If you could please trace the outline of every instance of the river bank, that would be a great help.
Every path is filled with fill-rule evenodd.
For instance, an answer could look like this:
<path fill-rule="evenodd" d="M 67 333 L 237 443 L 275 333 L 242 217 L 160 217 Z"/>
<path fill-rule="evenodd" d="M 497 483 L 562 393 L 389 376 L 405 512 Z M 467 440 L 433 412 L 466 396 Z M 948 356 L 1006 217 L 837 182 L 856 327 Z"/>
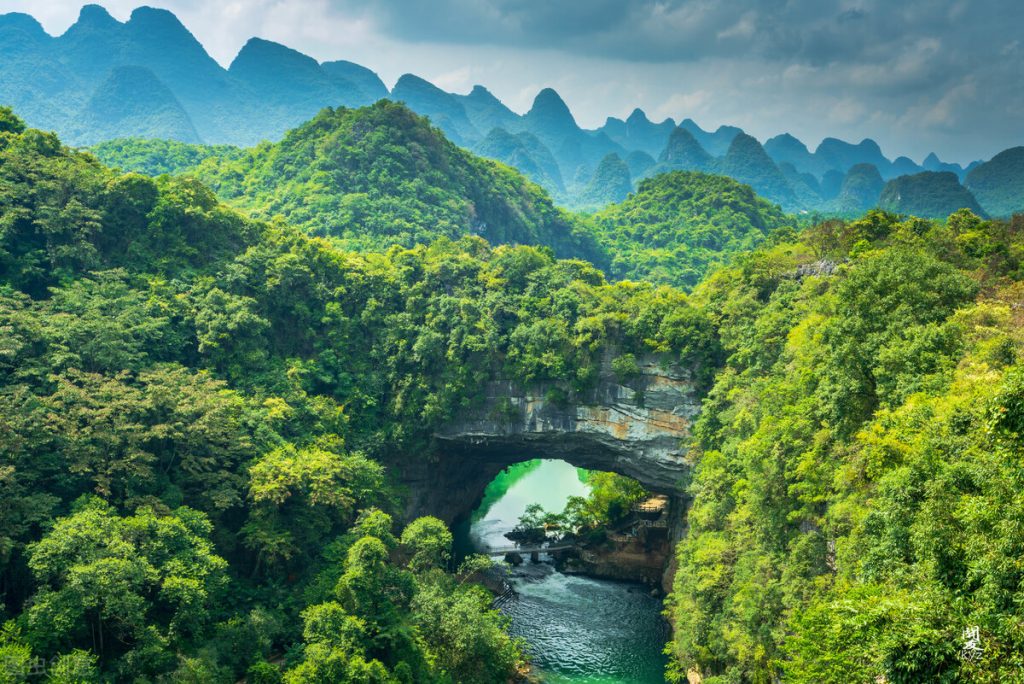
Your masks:
<path fill-rule="evenodd" d="M 498 594 L 494 605 L 510 618 L 510 632 L 525 641 L 532 664 L 530 680 L 551 684 L 653 684 L 663 682 L 665 661 L 662 649 L 669 637 L 668 625 L 661 616 L 662 602 L 651 594 L 651 586 L 659 586 L 663 562 L 640 562 L 640 539 L 603 545 L 556 564 L 553 557 L 542 553 L 540 563 L 525 562 L 517 567 L 500 564 L 507 569 L 489 578 L 484 584 Z M 512 529 L 529 503 L 540 503 L 550 510 L 561 510 L 569 496 L 584 496 L 588 491 L 584 474 L 562 461 L 535 461 L 512 467 L 489 486 L 481 504 L 469 519 L 455 527 L 456 551 L 465 554 L 509 545 L 503 534 Z M 644 583 L 589 576 L 604 573 L 613 576 L 615 562 L 622 562 L 624 577 L 641 578 Z"/>

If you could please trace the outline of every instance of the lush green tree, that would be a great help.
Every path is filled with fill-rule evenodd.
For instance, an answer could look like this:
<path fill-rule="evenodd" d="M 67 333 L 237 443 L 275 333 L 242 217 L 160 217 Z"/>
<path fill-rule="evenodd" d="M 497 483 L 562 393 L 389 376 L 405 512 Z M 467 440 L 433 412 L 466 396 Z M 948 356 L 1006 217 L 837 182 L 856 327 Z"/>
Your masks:
<path fill-rule="evenodd" d="M 30 639 L 43 652 L 83 646 L 107 660 L 123 655 L 127 647 L 150 643 L 161 645 L 183 643 L 202 636 L 225 581 L 226 562 L 215 554 L 208 538 L 212 527 L 203 514 L 184 508 L 162 517 L 145 508 L 130 517 L 119 517 L 110 506 L 97 499 L 83 500 L 74 514 L 57 520 L 52 531 L 29 549 L 29 565 L 40 586 L 27 613 Z M 132 662 L 132 667 L 146 667 L 146 662 Z"/>
<path fill-rule="evenodd" d="M 453 579 L 435 577 L 419 588 L 413 602 L 414 614 L 420 634 L 426 643 L 429 661 L 439 681 L 480 684 L 505 680 L 520 667 L 524 645 L 511 638 L 505 630 L 508 620 L 492 607 L 493 597 L 479 586 L 455 586 Z"/>
<path fill-rule="evenodd" d="M 102 680 L 97 664 L 97 657 L 86 651 L 76 649 L 67 654 L 57 656 L 47 669 L 47 684 L 99 684 Z"/>
<path fill-rule="evenodd" d="M 4 663 L 0 670 L 0 683 L 5 684 L 20 684 L 28 680 L 36 661 L 32 654 L 32 649 L 13 622 L 7 622 L 0 626 L 0 663 Z"/>
<path fill-rule="evenodd" d="M 451 558 L 452 534 L 441 520 L 430 516 L 425 516 L 416 519 L 407 525 L 402 533 L 401 542 L 411 553 L 409 567 L 416 572 L 420 572 L 433 568 L 446 569 Z"/>
<path fill-rule="evenodd" d="M 353 520 L 357 505 L 374 500 L 383 486 L 383 472 L 381 466 L 358 453 L 341 455 L 336 451 L 318 447 L 298 449 L 289 444 L 274 450 L 260 458 L 251 468 L 249 496 L 255 505 L 243 530 L 247 545 L 257 551 L 259 564 L 286 561 L 295 557 L 304 558 L 314 550 L 323 538 L 338 532 Z"/>

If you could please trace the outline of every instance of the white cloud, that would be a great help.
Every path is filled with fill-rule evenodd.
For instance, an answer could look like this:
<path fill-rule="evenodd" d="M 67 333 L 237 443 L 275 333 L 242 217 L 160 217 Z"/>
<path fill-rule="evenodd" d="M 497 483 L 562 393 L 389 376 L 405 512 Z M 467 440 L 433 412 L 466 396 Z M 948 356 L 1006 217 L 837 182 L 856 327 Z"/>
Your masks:
<path fill-rule="evenodd" d="M 472 71 L 470 67 L 466 66 L 432 76 L 427 79 L 438 87 L 449 92 L 466 93 L 474 84 L 472 81 Z"/>
<path fill-rule="evenodd" d="M 717 33 L 718 40 L 724 40 L 736 38 L 741 39 L 747 39 L 754 35 L 756 28 L 756 20 L 757 16 L 755 12 L 747 12 L 733 25 Z"/>
<path fill-rule="evenodd" d="M 697 90 L 692 92 L 680 93 L 674 93 L 654 109 L 652 113 L 655 120 L 662 120 L 667 117 L 673 117 L 677 122 L 684 118 L 696 118 L 706 112 L 706 105 L 711 101 L 712 95 L 708 90 Z"/>

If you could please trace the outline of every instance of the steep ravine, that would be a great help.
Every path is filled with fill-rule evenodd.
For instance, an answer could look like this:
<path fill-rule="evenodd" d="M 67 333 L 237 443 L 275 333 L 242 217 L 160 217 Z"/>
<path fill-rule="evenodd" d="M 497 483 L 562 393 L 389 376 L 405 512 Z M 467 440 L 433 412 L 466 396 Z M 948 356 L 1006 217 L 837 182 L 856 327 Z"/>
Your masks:
<path fill-rule="evenodd" d="M 641 545 L 612 545 L 588 552 L 567 568 L 583 574 L 576 577 L 549 569 L 538 578 L 530 563 L 515 571 L 521 575 L 515 580 L 526 606 L 499 602 L 524 632 L 532 635 L 546 651 L 540 662 L 559 670 L 558 658 L 570 658 L 591 646 L 571 643 L 576 610 L 599 610 L 608 629 L 637 620 L 646 625 L 643 611 L 651 610 L 657 621 L 661 603 L 647 595 L 653 583 L 664 594 L 671 588 L 675 543 L 685 534 L 687 502 L 684 492 L 692 464 L 687 447 L 691 426 L 699 410 L 701 397 L 692 371 L 653 356 L 638 360 L 639 372 L 625 379 L 612 372 L 610 356 L 604 360 L 598 381 L 584 394 L 549 385 L 523 386 L 510 379 L 492 381 L 485 389 L 484 398 L 474 409 L 459 416 L 435 434 L 434 447 L 425 458 L 404 461 L 397 473 L 408 490 L 408 515 L 432 514 L 464 528 L 472 512 L 480 507 L 489 484 L 508 466 L 538 458 L 564 461 L 577 467 L 621 473 L 639 480 L 647 489 L 669 496 L 667 542 L 647 554 Z M 576 594 L 577 607 L 562 607 L 563 615 L 535 615 Z M 633 589 L 622 589 L 611 579 L 644 581 Z M 563 630 L 570 643 L 551 642 L 546 634 Z M 641 596 L 652 604 L 634 616 Z"/>

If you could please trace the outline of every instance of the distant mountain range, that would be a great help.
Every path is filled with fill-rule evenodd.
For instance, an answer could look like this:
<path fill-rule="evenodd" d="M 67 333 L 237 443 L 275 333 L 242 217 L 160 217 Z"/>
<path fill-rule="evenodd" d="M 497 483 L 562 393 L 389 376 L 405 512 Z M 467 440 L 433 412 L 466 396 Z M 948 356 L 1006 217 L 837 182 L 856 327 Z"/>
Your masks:
<path fill-rule="evenodd" d="M 493 244 L 529 244 L 550 247 L 557 256 L 589 261 L 614 279 L 642 280 L 691 289 L 711 270 L 739 252 L 752 250 L 772 235 L 795 231 L 798 221 L 733 178 L 693 171 L 671 171 L 644 180 L 631 192 L 628 166 L 613 153 L 600 162 L 592 188 L 626 185 L 627 200 L 609 204 L 604 196 L 591 198 L 607 206 L 590 217 L 556 208 L 545 191 L 511 168 L 458 147 L 424 116 L 418 115 L 403 104 L 384 100 L 359 109 L 324 109 L 311 120 L 286 133 L 283 140 L 246 149 L 230 146 L 211 146 L 164 140 L 120 139 L 94 145 L 90 151 L 108 167 L 150 175 L 179 174 L 197 178 L 223 200 L 251 216 L 269 221 L 281 217 L 291 225 L 351 250 L 378 251 L 476 235 Z"/>
<path fill-rule="evenodd" d="M 390 91 L 373 71 L 347 61 L 322 62 L 277 43 L 253 37 L 224 70 L 170 11 L 138 7 L 123 24 L 97 5 L 86 5 L 75 23 L 60 37 L 49 36 L 35 18 L 18 12 L 0 16 L 0 104 L 12 105 L 32 126 L 55 130 L 73 144 L 85 146 L 119 137 L 164 138 L 193 143 L 251 145 L 263 140 L 275 140 L 328 106 L 360 107 L 384 98 L 405 102 L 412 110 L 427 116 L 457 145 L 516 167 L 568 207 L 594 209 L 625 198 L 645 178 L 668 171 L 691 170 L 720 173 L 752 186 L 759 194 L 792 212 L 857 213 L 886 199 L 889 206 L 935 208 L 963 202 L 986 213 L 1001 216 L 1024 210 L 1024 147 L 1007 150 L 986 163 L 975 162 L 965 168 L 930 155 L 920 165 L 905 157 L 889 159 L 872 139 L 855 144 L 826 137 L 814 151 L 788 132 L 763 143 L 730 125 L 707 132 L 690 119 L 653 122 L 638 108 L 626 119 L 609 118 L 598 130 L 581 129 L 562 98 L 552 89 L 541 90 L 527 114 L 516 114 L 481 85 L 465 95 L 449 93 L 412 74 L 403 75 Z M 905 194 L 925 193 L 929 199 L 918 202 Z"/>

